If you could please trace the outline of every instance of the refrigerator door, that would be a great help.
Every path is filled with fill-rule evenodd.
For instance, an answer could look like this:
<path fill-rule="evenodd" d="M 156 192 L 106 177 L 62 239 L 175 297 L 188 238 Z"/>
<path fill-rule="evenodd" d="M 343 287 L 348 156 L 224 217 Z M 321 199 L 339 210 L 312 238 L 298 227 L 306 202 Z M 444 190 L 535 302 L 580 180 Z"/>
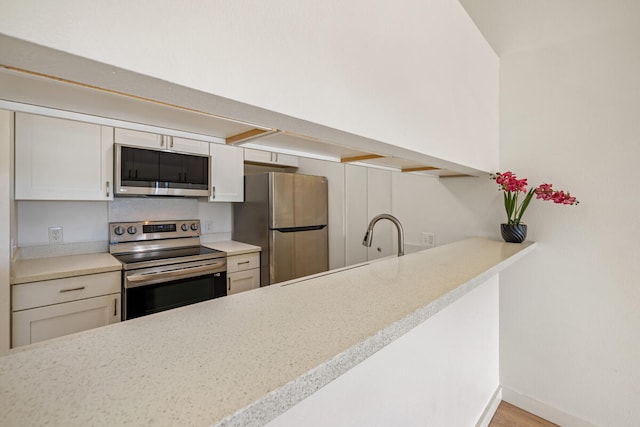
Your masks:
<path fill-rule="evenodd" d="M 329 266 L 328 257 L 328 230 L 326 226 L 321 229 L 304 231 L 294 231 L 284 232 L 276 230 L 270 231 L 270 257 L 269 268 L 270 284 L 277 283 L 320 272 L 327 271 Z"/>
<path fill-rule="evenodd" d="M 328 186 L 326 177 L 274 172 L 269 174 L 269 191 L 271 199 L 269 228 L 274 229 L 328 225 Z"/>

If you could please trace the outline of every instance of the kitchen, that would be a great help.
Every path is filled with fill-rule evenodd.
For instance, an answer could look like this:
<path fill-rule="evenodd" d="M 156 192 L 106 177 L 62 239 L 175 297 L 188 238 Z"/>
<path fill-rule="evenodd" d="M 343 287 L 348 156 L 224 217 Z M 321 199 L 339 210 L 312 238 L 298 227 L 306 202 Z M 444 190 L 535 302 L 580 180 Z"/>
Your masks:
<path fill-rule="evenodd" d="M 636 218 L 626 217 L 637 209 L 621 189 L 611 188 L 601 176 L 624 182 L 634 181 L 633 161 L 638 147 L 623 143 L 636 135 L 623 119 L 638 109 L 629 97 L 638 65 L 633 61 L 637 31 L 624 20 L 638 15 L 626 12 L 618 19 L 611 19 L 619 3 L 598 10 L 595 3 L 564 2 L 555 17 L 584 26 L 575 38 L 544 44 L 549 38 L 530 39 L 529 51 L 500 55 L 500 166 L 519 170 L 537 181 L 549 175 L 575 186 L 574 175 L 582 179 L 575 192 L 604 200 L 607 207 L 624 203 L 623 209 L 583 209 L 581 215 L 547 213 L 543 208 L 531 212 L 532 240 L 544 241 L 545 247 L 501 275 L 501 383 L 534 398 L 529 410 L 554 407 L 601 425 L 635 425 L 638 418 L 633 379 L 638 377 L 635 310 L 636 290 L 627 282 L 638 274 L 632 248 L 625 237 L 608 231 L 607 221 L 635 224 Z M 185 70 L 161 66 L 167 57 L 155 54 L 157 44 L 140 36 L 154 31 L 112 30 L 122 16 L 139 16 L 138 23 L 149 22 L 139 10 L 116 11 L 96 5 L 91 17 L 76 9 L 77 23 L 96 22 L 80 30 L 105 48 L 100 52 L 72 37 L 65 39 L 58 25 L 68 8 L 24 2 L 6 8 L 10 21 L 2 22 L 3 33 L 107 63 L 218 94 L 227 114 L 250 122 L 278 125 L 286 118 L 256 119 L 266 112 L 253 109 L 248 104 L 329 125 L 320 138 L 328 141 L 333 128 L 376 139 L 421 147 L 420 134 L 452 135 L 444 129 L 456 121 L 443 118 L 453 105 L 438 88 L 456 87 L 467 78 L 456 72 L 436 76 L 416 55 L 406 86 L 384 78 L 391 65 L 404 62 L 376 29 L 365 32 L 380 40 L 349 44 L 353 27 L 339 27 L 340 46 L 347 43 L 352 52 L 321 45 L 308 28 L 320 28 L 333 35 L 321 22 L 334 22 L 305 14 L 303 10 L 288 7 L 282 18 L 264 9 L 231 15 L 245 18 L 247 26 L 219 25 L 220 39 L 256 42 L 256 55 L 242 56 L 252 63 L 208 63 L 195 52 L 208 50 L 195 40 L 173 41 L 167 34 L 162 45 L 196 59 L 191 69 L 206 70 L 211 78 L 204 82 Z M 428 193 L 433 202 L 417 198 L 395 201 L 409 177 L 392 172 L 392 203 L 399 203 L 409 212 L 423 211 L 438 228 L 413 227 L 414 232 L 435 231 L 438 246 L 449 237 L 461 238 L 476 231 L 458 232 L 446 212 L 463 212 L 465 219 L 478 222 L 478 214 L 465 210 L 467 201 L 477 203 L 479 213 L 495 209 L 494 225 L 500 218 L 491 193 L 469 191 L 463 203 L 455 195 L 463 180 L 475 182 L 473 178 L 446 181 L 430 180 L 415 193 Z M 171 98 L 154 81 L 120 86 L 109 75 L 128 76 L 125 71 L 104 72 L 90 63 L 28 45 L 24 51 L 34 53 L 16 62 L 26 68 L 79 81 L 184 105 L 202 101 L 197 93 L 189 98 Z M 430 153 L 493 172 L 496 160 L 481 166 L 483 158 L 497 159 L 497 135 L 493 143 L 462 146 L 428 141 Z M 378 46 L 390 61 L 381 63 L 378 56 L 354 60 L 371 71 L 369 82 L 348 74 L 337 77 L 324 64 L 349 63 L 340 59 L 345 52 L 353 62 L 359 46 Z M 0 270 L 4 281 L 8 281 L 9 236 L 18 226 L 9 221 L 10 184 L 5 176 L 0 188 L 2 237 Z M 451 40 L 455 45 L 466 26 L 442 28 L 440 19 L 430 25 L 411 23 L 392 30 L 402 35 L 407 28 L 427 28 L 441 35 L 430 39 Z M 379 20 L 373 8 L 336 4 L 346 18 L 358 11 L 358 29 Z M 223 204 L 203 207 L 203 215 L 198 204 L 198 217 L 218 224 L 216 218 L 230 218 L 231 208 Z M 281 34 L 284 29 L 301 35 L 296 39 L 286 38 L 284 52 L 274 52 L 262 34 Z M 406 14 L 400 7 L 386 11 L 386 22 L 425 19 L 424 11 Z M 412 97 L 426 76 L 434 82 L 425 104 Z M 415 48 L 456 68 L 455 59 L 421 45 Z M 132 40 L 140 40 L 140 52 L 126 56 L 120 48 Z M 573 161 L 555 165 L 540 154 L 546 151 Z M 8 144 L 2 142 L 2 172 L 10 171 Z M 107 203 L 95 202 L 97 214 L 106 225 Z M 292 52 L 309 51 L 308 61 L 287 60 Z M 345 95 L 326 88 L 363 88 L 361 93 Z M 7 306 L 2 321 L 2 342 L 8 342 Z M 246 52 L 246 45 L 228 43 L 237 52 L 228 56 L 241 60 L 237 53 Z M 459 63 L 460 70 L 475 69 L 474 79 L 484 67 Z M 488 106 L 495 89 L 476 97 Z M 54 70 L 61 57 L 73 66 Z M 529 19 L 523 19 L 518 27 L 526 35 Z M 228 98 L 244 101 L 246 111 L 233 104 Z M 400 124 L 408 121 L 416 124 L 415 133 Z M 416 214 L 402 219 L 405 226 L 418 219 Z M 70 99 L 62 97 L 56 101 L 62 108 Z M 229 225 L 211 232 L 230 233 Z M 82 213 L 90 209 L 86 204 L 76 203 Z M 185 10 L 174 10 L 171 16 L 182 17 Z M 144 11 L 161 20 L 160 11 Z M 355 102 L 373 97 L 380 102 Z M 480 229 L 493 229 L 493 224 L 482 224 Z M 201 34 L 214 30 L 201 25 Z M 0 301 L 9 301 L 5 288 Z M 469 51 L 483 51 L 480 43 Z M 3 45 L 3 56 L 13 51 Z M 579 130 L 573 138 L 566 129 Z M 449 14 L 460 10 L 452 3 Z M 451 76 L 453 85 L 440 80 Z M 34 242 L 47 241 L 46 233 Z M 576 254 L 569 259 L 561 255 L 569 252 Z M 598 66 L 591 59 L 604 58 Z M 357 138 L 342 134 L 340 140 Z M 314 100 L 301 106 L 300 99 Z M 617 133 L 611 138 L 612 122 Z M 17 17 L 9 12 L 19 7 Z M 332 162 L 330 168 L 345 168 Z M 44 17 L 59 17 L 48 22 Z"/>
<path fill-rule="evenodd" d="M 31 265 L 30 258 L 38 262 L 46 256 L 77 253 L 72 264 L 89 252 L 103 253 L 108 242 L 104 241 L 105 230 L 112 232 L 109 240 L 113 243 L 118 235 L 137 235 L 144 225 L 130 222 L 139 219 L 140 215 L 157 221 L 145 226 L 161 227 L 172 226 L 171 233 L 193 223 L 174 222 L 182 218 L 202 218 L 197 229 L 205 230 L 201 237 L 205 245 L 216 248 L 229 244 L 233 222 L 230 214 L 233 209 L 232 202 L 214 202 L 201 197 L 114 197 L 109 201 L 92 201 L 46 200 L 65 188 L 53 187 L 39 200 L 22 200 L 30 189 L 22 186 L 22 176 L 34 177 L 35 172 L 21 173 L 19 164 L 16 168 L 16 212 L 18 252 L 21 260 L 14 272 L 14 292 L 22 288 L 20 267 Z M 377 226 L 373 248 L 366 248 L 361 243 L 368 220 L 380 211 L 391 212 L 407 220 L 408 249 L 418 250 L 426 247 L 419 240 L 422 233 L 411 224 L 424 225 L 424 214 L 414 215 L 416 205 L 413 195 L 430 184 L 433 190 L 430 194 L 442 193 L 445 201 L 447 192 L 452 192 L 454 199 L 469 197 L 470 201 L 462 203 L 468 207 L 458 213 L 471 217 L 477 207 L 470 196 L 476 188 L 486 192 L 491 188 L 491 180 L 474 177 L 452 178 L 450 185 L 433 177 L 315 159 L 296 157 L 297 167 L 292 169 L 292 162 L 285 170 L 328 175 L 331 186 L 329 210 L 330 225 L 336 225 L 337 232 L 332 233 L 331 243 L 332 269 L 388 256 L 398 251 L 393 245 L 395 240 L 390 228 L 386 230 L 381 225 Z M 58 126 L 86 126 L 89 120 L 99 120 L 74 114 L 73 118 L 83 118 L 84 122 L 59 124 L 64 119 L 33 115 L 29 106 L 31 113 L 15 112 L 16 162 L 21 161 L 20 145 L 26 132 L 25 123 L 29 124 L 29 135 L 45 134 L 45 143 L 50 143 L 54 133 L 47 131 Z M 26 335 L 43 337 L 40 331 L 18 316 L 42 308 L 16 307 L 14 301 L 14 331 L 27 330 Z M 262 161 L 251 160 L 242 170 L 250 176 L 262 176 L 266 170 L 283 171 L 279 164 L 276 169 Z M 123 129 L 94 125 L 100 128 L 95 134 L 122 143 Z M 46 244 L 47 234 L 52 224 L 63 235 L 63 243 Z M 120 308 L 110 303 L 98 309 L 113 310 L 113 317 L 120 316 Z M 64 148 L 64 142 L 55 143 L 57 154 L 48 153 L 47 160 L 53 159 Z M 452 216 L 445 207 L 433 211 L 448 219 Z M 66 142 L 74 138 L 73 133 L 65 132 L 58 140 Z M 443 244 L 456 238 L 442 234 L 437 236 Z M 26 268 L 25 281 L 34 281 L 33 272 Z M 39 113 L 64 114 L 56 110 L 37 109 Z M 122 307 L 125 320 L 135 316 L 127 315 L 128 306 L 125 302 Z M 398 189 L 394 206 L 391 195 L 394 184 Z M 28 343 L 13 336 L 14 346 Z M 129 130 L 127 134 L 140 138 L 141 132 Z M 22 105 L 11 104 L 15 109 L 28 108 Z M 109 189 L 117 192 L 121 185 L 116 185 Z M 248 149 L 237 147 L 224 147 L 243 151 Z M 43 122 L 45 131 L 36 131 Z M 90 325 L 89 319 L 84 319 L 83 326 Z M 121 121 L 118 126 L 132 126 Z M 468 221 L 469 231 L 475 222 Z M 62 319 L 60 312 L 56 312 L 57 319 Z M 229 259 L 238 257 L 235 251 Z M 40 279 L 52 279 L 45 274 Z M 347 235 L 352 236 L 351 242 L 347 242 Z M 44 308 L 49 310 L 57 306 L 52 305 Z M 349 219 L 348 213 L 358 215 Z M 50 180 L 39 179 L 49 185 Z M 348 243 L 354 248 L 347 250 Z M 38 158 L 32 154 L 28 159 Z M 42 319 L 35 319 L 42 325 Z"/>
<path fill-rule="evenodd" d="M 114 197 L 113 201 L 105 202 L 89 202 L 83 201 L 79 202 L 67 201 L 39 201 L 17 200 L 16 204 L 17 210 L 18 236 L 20 239 L 20 230 L 25 230 L 27 236 L 30 230 L 38 227 L 48 229 L 41 224 L 51 224 L 52 218 L 52 212 L 59 216 L 53 220 L 62 220 L 65 218 L 70 218 L 71 223 L 65 223 L 61 231 L 69 230 L 73 232 L 79 228 L 73 223 L 78 217 L 76 212 L 84 212 L 81 228 L 87 226 L 86 218 L 98 219 L 104 222 L 95 226 L 90 226 L 86 229 L 93 230 L 98 230 L 108 228 L 113 234 L 110 239 L 112 242 L 116 240 L 114 235 L 135 235 L 139 232 L 134 229 L 137 227 L 142 229 L 142 224 L 119 223 L 113 224 L 112 219 L 120 215 L 118 221 L 125 221 L 126 215 L 140 215 L 142 211 L 147 217 L 155 215 L 165 219 L 149 225 L 155 228 L 152 232 L 158 232 L 165 227 L 173 224 L 166 221 L 167 216 L 174 216 L 178 218 L 188 218 L 201 216 L 200 205 L 205 212 L 209 205 L 216 205 L 218 204 L 195 198 L 170 198 L 166 197 L 160 198 L 142 198 L 126 197 L 122 198 Z M 356 187 L 356 190 L 350 189 L 348 184 L 353 184 L 358 182 L 354 180 L 350 180 L 345 183 L 345 177 L 348 169 L 350 174 L 361 173 L 365 174 L 365 178 L 364 183 L 368 184 L 366 185 L 364 193 L 368 193 L 367 188 L 371 185 L 371 199 L 375 200 L 375 196 L 379 196 L 384 193 L 384 181 L 378 178 L 383 177 L 387 178 L 386 186 L 390 188 L 393 184 L 393 180 L 397 180 L 402 186 L 402 189 L 405 190 L 414 186 L 418 189 L 423 187 L 425 182 L 432 182 L 435 189 L 442 185 L 440 181 L 431 177 L 411 175 L 407 175 L 400 172 L 393 173 L 387 170 L 371 168 L 365 168 L 361 166 L 345 165 L 336 162 L 332 163 L 310 159 L 299 158 L 300 163 L 297 169 L 302 169 L 310 172 L 314 166 L 317 168 L 324 168 L 330 171 L 331 167 L 325 167 L 329 163 L 339 170 L 339 173 L 328 173 L 327 175 L 338 178 L 330 181 L 344 182 L 338 186 L 338 194 L 344 194 L 348 191 L 354 191 L 363 192 L 361 187 Z M 72 242 L 61 245 L 65 247 L 62 249 L 56 245 L 35 245 L 31 246 L 25 245 L 19 239 L 21 256 L 24 258 L 25 254 L 31 252 L 31 256 L 48 252 L 50 254 L 58 250 L 76 250 L 81 252 L 85 252 L 91 247 L 98 248 L 107 244 L 103 241 L 97 241 L 93 242 L 89 241 L 79 242 L 78 246 Z M 361 243 L 364 230 L 366 227 L 367 217 L 364 217 L 364 221 L 357 218 L 354 222 L 357 245 L 362 248 L 360 253 L 365 256 L 364 260 L 371 260 L 389 254 L 377 249 L 385 247 L 379 244 L 385 241 L 384 236 L 384 232 L 380 227 L 376 228 L 376 235 L 374 239 L 376 243 L 373 248 L 372 258 L 367 258 L 367 249 Z M 407 199 L 400 197 L 395 197 L 398 208 L 403 204 L 413 210 L 416 206 L 412 196 L 413 193 L 407 192 Z M 466 178 L 455 178 L 460 181 L 469 180 L 472 187 L 479 184 L 480 188 L 489 189 L 491 184 L 490 180 L 480 180 L 474 177 Z M 402 215 L 402 211 L 397 208 L 394 210 L 390 200 L 391 192 L 386 193 L 388 203 L 386 211 L 393 212 L 405 218 L 412 218 L 409 214 Z M 252 175 L 257 176 L 262 175 L 266 166 L 258 166 L 251 164 L 246 168 L 255 172 L 260 172 L 260 175 Z M 176 230 L 183 229 L 182 225 L 192 225 L 192 223 L 187 224 L 178 222 L 168 230 L 174 234 Z M 468 191 L 468 186 L 461 182 L 457 188 L 460 189 L 460 194 L 455 197 L 459 197 Z M 335 245 L 344 247 L 346 244 L 344 236 L 339 233 L 337 235 L 339 239 Z M 25 118 L 24 113 L 16 113 L 16 126 L 24 121 Z M 453 191 L 457 186 L 450 184 L 440 191 Z M 206 224 L 216 218 L 212 216 L 206 216 L 201 224 Z M 106 209 L 108 215 L 95 215 L 96 209 L 99 210 Z M 416 238 L 421 234 L 417 232 L 413 232 L 409 229 L 408 235 L 413 235 L 412 239 Z M 340 206 L 341 197 L 332 197 L 331 199 L 337 201 L 335 205 Z M 356 251 L 352 251 L 350 259 L 355 262 Z M 414 219 L 418 224 L 423 224 L 423 217 Z M 155 324 L 162 324 L 164 321 L 159 318 L 154 320 Z M 16 134 L 19 142 L 20 138 L 20 129 L 16 127 Z M 233 208 L 229 202 L 222 205 L 227 208 Z M 264 310 L 278 312 L 276 308 L 268 309 L 268 305 Z M 304 163 L 308 163 L 312 166 L 305 170 Z M 184 344 L 179 344 L 173 339 L 178 348 L 182 348 Z M 342 213 L 338 213 L 338 218 L 346 213 L 343 207 Z M 217 244 L 214 237 L 211 245 L 215 247 Z M 395 241 L 389 232 L 389 242 Z M 443 211 L 443 216 L 450 217 L 450 214 Z M 23 286 L 18 284 L 14 286 L 14 290 Z M 215 321 L 222 326 L 222 319 Z M 225 329 L 229 331 L 234 331 L 226 325 Z M 68 139 L 71 136 L 66 134 L 64 139 Z M 122 229 L 119 234 L 117 230 L 120 226 Z M 30 260 L 25 260 L 24 264 L 28 264 Z M 391 244 L 389 249 L 395 251 Z M 364 212 L 371 217 L 370 212 Z M 229 232 L 223 234 L 229 237 Z M 14 316 L 14 325 L 17 319 Z M 129 227 L 134 227 L 130 232 Z M 20 193 L 16 197 L 22 197 Z M 124 335 L 117 339 L 123 339 Z M 114 345 L 119 346 L 123 344 L 122 343 Z M 308 305 L 305 310 L 308 312 Z M 474 203 L 469 203 L 470 207 Z M 109 331 L 104 331 L 109 335 Z M 41 235 L 44 231 L 40 230 Z M 211 229 L 205 225 L 205 228 Z M 187 230 L 191 227 L 185 227 Z M 432 194 L 436 194 L 435 190 Z"/>

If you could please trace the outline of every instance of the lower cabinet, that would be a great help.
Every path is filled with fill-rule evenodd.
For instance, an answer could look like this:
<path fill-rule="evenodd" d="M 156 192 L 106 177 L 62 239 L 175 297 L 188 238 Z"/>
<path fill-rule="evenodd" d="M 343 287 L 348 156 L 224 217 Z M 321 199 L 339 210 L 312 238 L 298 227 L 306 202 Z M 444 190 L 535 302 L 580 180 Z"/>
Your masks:
<path fill-rule="evenodd" d="M 16 285 L 12 286 L 12 347 L 25 345 L 118 322 L 121 318 L 120 272 L 110 272 Z"/>
<path fill-rule="evenodd" d="M 227 295 L 231 295 L 237 293 L 255 289 L 260 287 L 260 256 L 258 251 L 253 253 L 231 256 L 227 257 Z"/>

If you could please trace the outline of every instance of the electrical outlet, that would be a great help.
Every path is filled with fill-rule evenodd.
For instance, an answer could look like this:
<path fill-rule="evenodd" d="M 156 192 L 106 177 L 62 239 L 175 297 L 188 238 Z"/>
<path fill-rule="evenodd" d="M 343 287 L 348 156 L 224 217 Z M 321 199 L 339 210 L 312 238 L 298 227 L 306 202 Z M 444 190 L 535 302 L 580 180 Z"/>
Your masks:
<path fill-rule="evenodd" d="M 433 233 L 426 232 L 422 232 L 422 242 L 421 242 L 423 246 L 432 247 L 436 246 L 435 245 L 435 234 Z"/>
<path fill-rule="evenodd" d="M 205 221 L 204 228 L 204 232 L 207 233 L 212 233 L 213 231 L 213 221 Z"/>
<path fill-rule="evenodd" d="M 55 226 L 57 227 L 50 227 L 48 228 L 49 238 L 49 244 L 58 244 L 63 243 L 63 227 L 59 226 Z"/>

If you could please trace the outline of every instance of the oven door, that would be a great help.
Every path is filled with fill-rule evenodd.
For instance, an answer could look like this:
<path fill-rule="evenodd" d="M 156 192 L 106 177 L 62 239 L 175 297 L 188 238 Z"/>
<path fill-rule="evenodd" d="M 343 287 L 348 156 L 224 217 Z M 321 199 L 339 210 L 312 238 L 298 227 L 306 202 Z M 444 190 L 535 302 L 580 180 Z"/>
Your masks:
<path fill-rule="evenodd" d="M 123 321 L 223 296 L 227 295 L 226 282 L 226 260 L 217 259 L 134 270 L 124 271 L 123 282 Z"/>

